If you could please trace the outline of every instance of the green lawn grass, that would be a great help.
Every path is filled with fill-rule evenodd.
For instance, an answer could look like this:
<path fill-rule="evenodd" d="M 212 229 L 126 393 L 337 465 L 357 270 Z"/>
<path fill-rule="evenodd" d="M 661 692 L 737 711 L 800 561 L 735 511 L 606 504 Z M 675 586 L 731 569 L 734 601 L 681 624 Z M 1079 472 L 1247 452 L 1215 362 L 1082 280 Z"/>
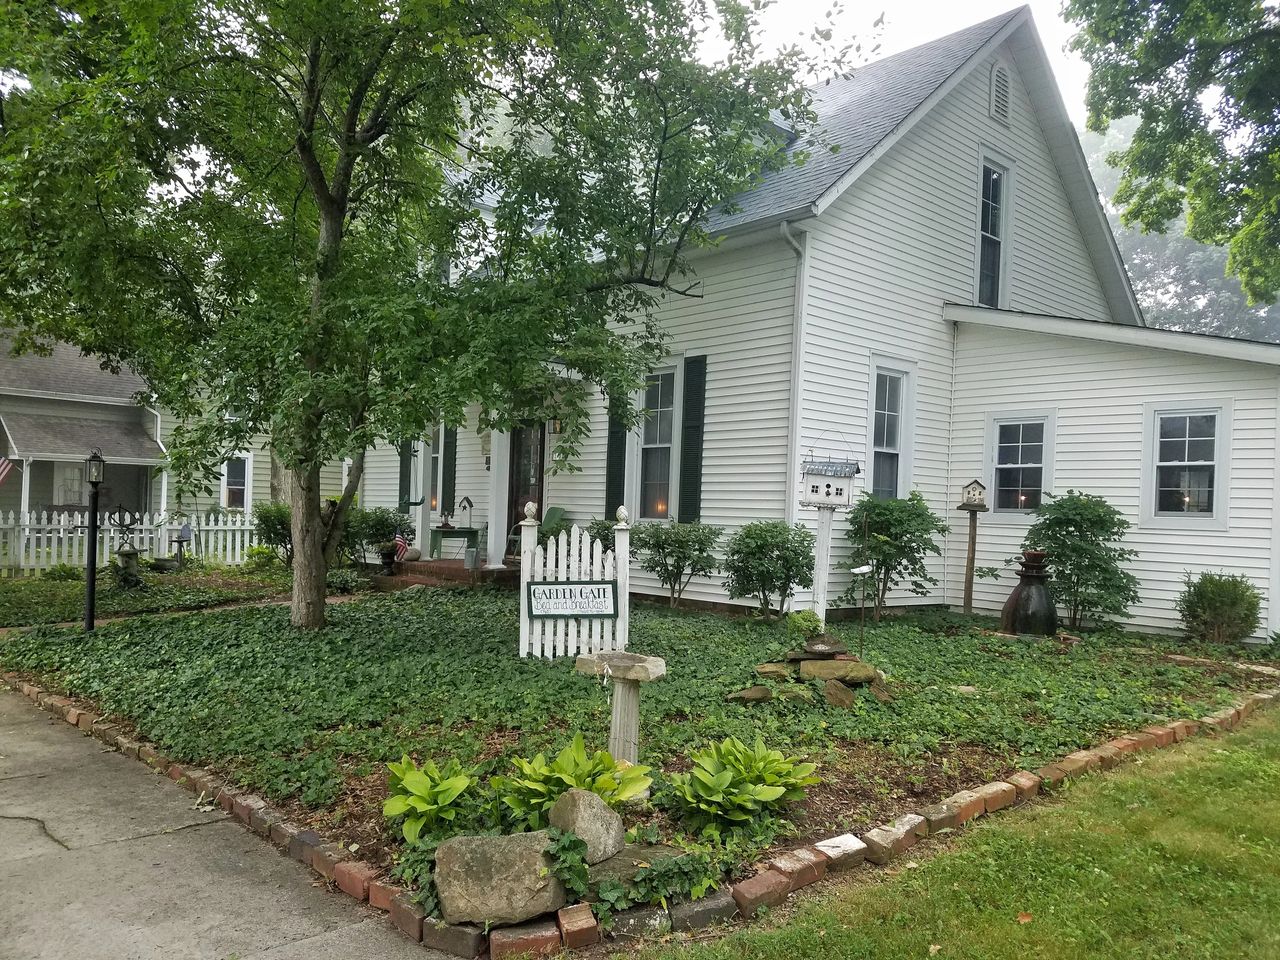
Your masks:
<path fill-rule="evenodd" d="M 934 857 L 920 851 L 918 868 L 858 873 L 858 878 L 802 905 L 782 926 L 750 928 L 712 945 L 649 951 L 645 960 L 780 960 L 815 958 L 982 960 L 1172 960 L 1280 957 L 1280 924 L 1275 917 L 1280 895 L 1280 714 L 1270 712 L 1225 738 L 1202 738 L 1076 783 L 1052 799 L 972 826 Z"/>
<path fill-rule="evenodd" d="M 104 577 L 99 580 L 96 602 L 96 616 L 105 617 L 116 615 L 200 609 L 238 601 L 252 601 L 278 595 L 289 590 L 288 573 L 245 574 L 233 569 L 165 574 L 147 574 L 145 589 L 116 589 Z M 0 627 L 24 626 L 79 621 L 84 615 L 85 584 L 83 580 L 52 580 L 36 577 L 0 578 Z"/>

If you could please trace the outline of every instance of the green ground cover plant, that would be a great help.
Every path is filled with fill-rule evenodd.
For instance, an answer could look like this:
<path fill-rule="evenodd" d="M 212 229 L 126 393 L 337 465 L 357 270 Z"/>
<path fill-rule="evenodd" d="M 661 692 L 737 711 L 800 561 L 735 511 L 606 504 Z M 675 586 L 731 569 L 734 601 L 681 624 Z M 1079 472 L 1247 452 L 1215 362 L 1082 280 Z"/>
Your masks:
<path fill-rule="evenodd" d="M 97 616 L 194 610 L 236 602 L 247 602 L 277 596 L 289 590 L 289 579 L 286 571 L 280 570 L 248 573 L 228 569 L 194 571 L 170 574 L 142 574 L 143 586 L 135 589 L 124 589 L 113 586 L 108 578 L 100 574 L 96 604 Z M 85 584 L 83 578 L 76 580 L 25 577 L 21 578 L 0 578 L 0 628 L 79 621 L 83 616 Z"/>
<path fill-rule="evenodd" d="M 369 598 L 330 607 L 331 625 L 320 631 L 294 630 L 283 607 L 253 607 L 173 617 L 131 619 L 84 635 L 80 630 L 48 627 L 11 634 L 0 640 L 0 666 L 33 673 L 132 722 L 177 761 L 210 764 L 277 799 L 294 798 L 316 808 L 335 802 L 347 777 L 369 777 L 404 754 L 441 764 L 453 758 L 479 778 L 512 773 L 511 758 L 558 753 L 580 732 L 591 752 L 605 746 L 609 722 L 608 697 L 597 680 L 575 674 L 569 661 L 550 663 L 516 656 L 518 601 L 512 592 L 425 590 Z M 1207 712 L 1253 681 L 1233 669 L 1188 667 L 1164 662 L 1152 651 L 1180 649 L 1177 641 L 1092 633 L 1076 644 L 989 635 L 978 619 L 926 614 L 919 621 L 890 619 L 866 631 L 865 657 L 887 673 L 895 699 L 886 705 L 864 692 L 850 710 L 830 707 L 820 697 L 748 705 L 724 702 L 724 696 L 756 681 L 755 664 L 778 659 L 792 644 L 783 625 L 705 613 L 681 613 L 641 603 L 633 613 L 631 650 L 666 658 L 669 675 L 645 689 L 641 712 L 641 762 L 657 770 L 686 763 L 690 752 L 730 736 L 820 762 L 849 743 L 877 744 L 907 759 L 970 744 L 1018 764 L 1035 764 L 1162 718 Z M 858 625 L 832 623 L 833 633 L 857 648 Z"/>
<path fill-rule="evenodd" d="M 837 888 L 827 897 L 808 899 L 798 912 L 770 928 L 755 926 L 712 944 L 660 948 L 643 953 L 644 960 L 787 960 L 810 957 L 892 960 L 935 957 L 941 960 L 1021 960 L 1028 957 L 1081 960 L 1219 960 L 1226 957 L 1280 957 L 1280 928 L 1271 909 L 1280 892 L 1280 714 L 1257 715 L 1246 727 L 1222 739 L 1205 737 L 1075 784 L 1052 801 L 1038 803 L 966 829 L 951 848 L 927 857 L 927 847 L 912 852 L 919 868 L 862 874 L 863 882 Z"/>

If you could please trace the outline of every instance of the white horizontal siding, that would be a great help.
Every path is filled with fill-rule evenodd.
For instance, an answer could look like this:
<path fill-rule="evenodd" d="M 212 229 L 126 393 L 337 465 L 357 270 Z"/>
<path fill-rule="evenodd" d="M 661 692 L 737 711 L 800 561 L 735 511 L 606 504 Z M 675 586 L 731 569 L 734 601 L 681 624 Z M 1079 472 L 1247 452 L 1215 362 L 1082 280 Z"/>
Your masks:
<path fill-rule="evenodd" d="M 974 303 L 980 162 L 984 148 L 1013 163 L 1011 207 L 1006 213 L 1008 305 L 1013 308 L 1097 320 L 1109 320 L 1105 298 L 1019 75 L 1008 57 L 1012 80 L 1012 116 L 1008 128 L 988 116 L 988 83 L 991 61 L 977 67 L 817 220 L 807 223 L 809 255 L 801 421 L 801 453 L 856 459 L 869 471 L 868 390 L 872 354 L 915 364 L 911 487 L 921 490 L 934 510 L 947 517 L 953 346 L 953 326 L 942 318 L 944 302 Z M 837 518 L 832 565 L 848 560 L 847 526 Z M 832 601 L 848 586 L 848 575 L 835 571 L 830 585 Z M 901 592 L 892 598 L 897 603 L 939 602 Z M 800 518 L 816 528 L 816 511 L 800 510 Z M 939 558 L 929 564 L 933 575 L 941 577 L 944 563 Z"/>
<path fill-rule="evenodd" d="M 1124 544 L 1139 553 L 1129 567 L 1140 580 L 1140 602 L 1131 612 L 1135 626 L 1160 630 L 1180 630 L 1174 605 L 1185 572 L 1222 571 L 1244 574 L 1264 593 L 1264 624 L 1269 616 L 1276 473 L 1277 373 L 1273 367 L 1179 353 L 960 324 L 957 344 L 950 504 L 959 503 L 961 485 L 976 477 L 992 487 L 987 435 L 990 415 L 1052 410 L 1056 417 L 1051 491 L 1060 494 L 1072 489 L 1103 496 L 1132 523 Z M 1145 404 L 1171 402 L 1190 404 L 1228 399 L 1232 425 L 1229 443 L 1228 530 L 1144 525 L 1141 519 L 1142 485 L 1154 482 L 1142 465 Z M 977 565 L 998 566 L 1018 552 L 1031 518 L 990 513 L 980 516 Z M 967 527 L 958 521 L 948 543 L 946 597 L 952 604 L 960 603 Z M 998 609 L 1017 579 L 1010 567 L 996 580 L 975 583 L 975 606 Z"/>

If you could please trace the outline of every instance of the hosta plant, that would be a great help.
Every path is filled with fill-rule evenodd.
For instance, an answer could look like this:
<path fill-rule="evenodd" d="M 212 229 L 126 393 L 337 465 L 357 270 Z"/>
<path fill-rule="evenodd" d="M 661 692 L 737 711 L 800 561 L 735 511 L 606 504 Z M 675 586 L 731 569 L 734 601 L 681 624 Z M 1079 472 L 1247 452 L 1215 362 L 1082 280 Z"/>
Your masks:
<path fill-rule="evenodd" d="M 473 776 L 465 771 L 456 760 L 451 760 L 441 769 L 429 760 L 420 768 L 406 754 L 399 763 L 388 763 L 390 794 L 384 804 L 383 815 L 389 819 L 405 817 L 401 826 L 404 839 L 411 845 L 416 844 L 421 836 L 435 833 L 445 824 L 454 820 L 457 815 L 459 798 L 475 781 Z"/>
<path fill-rule="evenodd" d="M 512 758 L 516 773 L 509 777 L 495 777 L 493 785 L 517 824 L 536 830 L 546 826 L 548 810 L 562 794 L 575 787 L 597 793 L 611 808 L 642 794 L 652 784 L 648 767 L 619 763 L 605 750 L 588 755 L 580 732 L 570 744 L 560 751 L 550 763 L 541 752 L 531 759 Z"/>
<path fill-rule="evenodd" d="M 808 787 L 820 781 L 814 774 L 817 765 L 766 747 L 760 738 L 751 747 L 736 738 L 730 737 L 693 754 L 693 769 L 688 773 L 672 775 L 671 781 L 677 806 L 692 827 L 708 835 L 718 836 L 725 830 L 738 830 L 792 802 L 802 799 Z"/>

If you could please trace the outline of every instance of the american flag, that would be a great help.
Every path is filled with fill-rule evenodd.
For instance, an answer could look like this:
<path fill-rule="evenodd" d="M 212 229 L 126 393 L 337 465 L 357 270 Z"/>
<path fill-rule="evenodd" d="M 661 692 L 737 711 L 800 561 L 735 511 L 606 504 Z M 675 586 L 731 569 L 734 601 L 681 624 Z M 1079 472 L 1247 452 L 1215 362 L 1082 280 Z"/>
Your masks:
<path fill-rule="evenodd" d="M 3 484 L 4 481 L 13 468 L 14 463 L 15 462 L 5 457 L 0 457 L 0 484 Z"/>
<path fill-rule="evenodd" d="M 395 557 L 397 561 L 402 561 L 408 549 L 408 541 L 402 531 L 397 531 L 394 541 L 395 547 Z"/>

